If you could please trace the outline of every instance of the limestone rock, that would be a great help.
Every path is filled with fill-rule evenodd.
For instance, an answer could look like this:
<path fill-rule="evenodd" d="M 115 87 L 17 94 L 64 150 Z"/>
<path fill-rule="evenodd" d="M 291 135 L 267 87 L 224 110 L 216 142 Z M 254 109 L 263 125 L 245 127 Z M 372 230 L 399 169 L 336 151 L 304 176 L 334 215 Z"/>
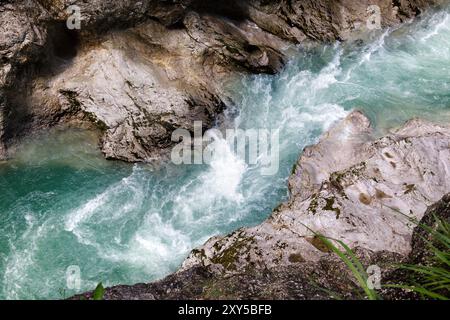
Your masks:
<path fill-rule="evenodd" d="M 102 0 L 89 1 L 73 0 L 17 0 L 0 3 L 0 153 L 3 158 L 6 154 L 6 147 L 30 132 L 55 125 L 96 126 L 102 133 L 102 150 L 108 158 L 130 161 L 150 161 L 161 158 L 171 147 L 170 135 L 175 128 L 191 129 L 195 120 L 203 121 L 205 129 L 213 125 L 224 108 L 233 104 L 226 94 L 224 80 L 231 80 L 241 72 L 264 73 L 275 73 L 282 68 L 290 44 L 311 40 L 331 41 L 346 39 L 367 31 L 368 5 L 375 4 L 380 6 L 383 26 L 391 25 L 412 17 L 428 6 L 442 1 L 405 0 L 393 2 L 389 0 L 363 1 L 340 0 L 290 1 L 233 0 L 229 1 L 183 0 L 166 1 L 160 0 L 126 0 L 122 1 Z M 70 31 L 66 27 L 66 21 L 71 12 L 67 10 L 72 5 L 78 5 L 82 17 L 81 30 Z"/>
<path fill-rule="evenodd" d="M 169 30 L 157 22 L 150 20 L 126 31 L 111 32 L 96 40 L 96 44 L 86 43 L 72 59 L 61 66 L 57 66 L 50 76 L 37 77 L 33 82 L 31 100 L 38 118 L 50 119 L 52 114 L 70 110 L 72 114 L 83 114 L 103 131 L 102 149 L 107 158 L 133 162 L 158 160 L 163 155 L 167 153 L 172 145 L 171 134 L 174 130 L 181 128 L 193 131 L 194 121 L 202 121 L 205 129 L 212 127 L 218 115 L 222 112 L 229 100 L 222 87 L 223 81 L 232 79 L 233 72 L 246 69 L 258 72 L 274 72 L 282 66 L 281 53 L 262 44 L 264 40 L 259 38 L 262 30 L 244 32 L 231 22 L 226 23 L 211 16 L 201 16 L 193 13 L 185 17 L 186 29 Z M 251 42 L 255 51 L 249 56 L 244 50 Z M 212 38 L 212 34 L 220 34 L 220 41 Z M 48 115 L 42 114 L 42 110 L 48 110 Z"/>
<path fill-rule="evenodd" d="M 6 96 L 8 91 L 14 85 L 17 72 L 21 67 L 29 63 L 34 63 L 39 57 L 38 52 L 46 42 L 46 29 L 41 26 L 40 21 L 44 15 L 39 8 L 33 9 L 30 1 L 19 1 L 17 5 L 13 2 L 7 1 L 0 5 L 0 160 L 6 158 L 7 154 L 5 145 L 7 130 L 7 121 L 9 117 L 8 101 Z M 12 88 L 15 94 L 19 94 L 18 88 Z"/>
<path fill-rule="evenodd" d="M 105 299 L 337 299 L 362 299 L 364 295 L 349 268 L 316 237 L 304 225 L 324 235 L 339 239 L 350 245 L 364 268 L 375 264 L 381 269 L 382 283 L 400 283 L 408 277 L 403 271 L 395 270 L 395 264 L 405 260 L 411 263 L 423 263 L 429 260 L 429 248 L 425 241 L 429 236 L 425 230 L 410 222 L 408 216 L 418 220 L 423 216 L 421 223 L 433 227 L 433 219 L 435 215 L 448 221 L 449 206 L 450 144 L 450 128 L 415 119 L 383 138 L 376 139 L 371 136 L 369 120 L 359 112 L 354 112 L 324 135 L 318 144 L 308 148 L 298 162 L 297 169 L 290 179 L 292 194 L 290 200 L 275 211 L 269 219 L 258 227 L 239 230 L 228 236 L 211 238 L 204 246 L 194 250 L 178 272 L 154 283 L 112 287 L 106 290 Z M 415 296 L 410 293 L 384 289 L 380 292 L 385 299 L 407 299 Z M 91 298 L 93 293 L 87 293 L 72 299 Z M 305 178 L 306 182 L 302 184 L 297 180 Z M 326 199 L 334 199 L 333 203 Z"/>
<path fill-rule="evenodd" d="M 306 261 L 318 261 L 327 251 L 312 231 L 336 239 L 340 239 L 350 246 L 372 251 L 387 251 L 406 256 L 411 250 L 412 227 L 406 217 L 421 219 L 428 206 L 439 200 L 442 196 L 450 191 L 450 128 L 432 124 L 418 119 L 410 121 L 401 128 L 382 138 L 370 141 L 370 127 L 368 119 L 361 112 L 354 112 L 324 135 L 318 145 L 307 148 L 298 163 L 295 172 L 290 179 L 291 199 L 276 209 L 268 220 L 257 227 L 242 229 L 228 236 L 210 239 L 203 247 L 196 249 L 184 263 L 182 271 L 197 265 L 214 265 L 229 273 L 241 272 L 247 268 L 272 268 L 282 265 L 290 265 L 293 256 L 299 255 Z"/>

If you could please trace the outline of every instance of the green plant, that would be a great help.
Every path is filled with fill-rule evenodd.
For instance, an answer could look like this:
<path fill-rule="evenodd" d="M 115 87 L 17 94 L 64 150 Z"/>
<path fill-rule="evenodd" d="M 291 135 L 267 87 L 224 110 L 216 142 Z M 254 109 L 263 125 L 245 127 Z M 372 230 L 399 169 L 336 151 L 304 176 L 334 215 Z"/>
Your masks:
<path fill-rule="evenodd" d="M 420 237 L 428 247 L 431 256 L 425 264 L 398 264 L 397 268 L 410 272 L 408 282 L 400 284 L 394 284 L 384 285 L 385 288 L 396 288 L 403 289 L 415 292 L 419 294 L 424 298 L 440 300 L 450 300 L 450 223 L 441 219 L 434 215 L 434 228 L 402 214 L 411 222 L 423 230 L 429 235 L 428 239 L 420 235 Z M 368 283 L 368 276 L 361 263 L 355 254 L 346 244 L 339 240 L 332 239 L 316 233 L 308 228 L 333 252 L 345 263 L 357 280 L 359 284 L 366 294 L 369 300 L 376 300 L 381 298 L 375 290 L 369 288 Z M 333 242 L 337 243 L 343 250 L 339 249 Z"/>
<path fill-rule="evenodd" d="M 103 300 L 104 298 L 105 290 L 101 282 L 100 282 L 95 289 L 93 293 L 93 300 Z"/>
<path fill-rule="evenodd" d="M 326 237 L 316 232 L 305 225 L 304 225 L 307 229 L 311 231 L 327 248 L 338 256 L 346 265 L 352 273 L 356 279 L 359 285 L 363 290 L 369 300 L 379 300 L 380 298 L 376 291 L 376 290 L 369 288 L 368 275 L 361 262 L 352 250 L 343 241 Z M 342 251 L 338 246 L 339 245 L 343 249 Z M 335 293 L 333 296 L 338 297 Z M 337 243 L 338 245 L 335 245 L 333 242 Z"/>
<path fill-rule="evenodd" d="M 359 285 L 364 291 L 366 295 L 369 300 L 379 300 L 380 298 L 376 291 L 370 288 L 368 284 L 368 276 L 362 264 L 358 258 L 350 248 L 343 242 L 339 240 L 328 238 L 320 234 L 316 234 L 317 237 L 333 252 L 343 261 L 350 270 L 357 281 Z M 338 243 L 337 244 L 344 249 L 342 250 L 336 245 L 332 242 Z"/>
<path fill-rule="evenodd" d="M 417 223 L 417 225 L 430 235 L 429 239 L 421 238 L 427 245 L 430 251 L 431 256 L 425 264 L 401 264 L 397 267 L 411 273 L 407 283 L 394 285 L 387 285 L 386 287 L 405 289 L 418 293 L 424 298 L 440 300 L 449 300 L 450 286 L 450 225 L 449 223 L 434 216 L 435 228 L 430 227 L 422 223 Z"/>

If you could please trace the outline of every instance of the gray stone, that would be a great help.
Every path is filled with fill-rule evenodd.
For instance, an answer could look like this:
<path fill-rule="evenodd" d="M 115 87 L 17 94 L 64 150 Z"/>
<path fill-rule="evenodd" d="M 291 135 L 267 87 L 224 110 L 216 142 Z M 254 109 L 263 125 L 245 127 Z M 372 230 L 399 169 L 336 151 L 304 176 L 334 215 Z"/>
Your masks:
<path fill-rule="evenodd" d="M 384 26 L 398 23 L 417 14 L 421 9 L 441 1 L 402 0 L 395 6 L 389 0 L 366 1 L 265 1 L 255 0 L 216 2 L 197 0 L 164 1 L 160 0 L 127 0 L 123 1 L 101 0 L 90 1 L 56 0 L 21 0 L 17 1 L 3 1 L 0 5 L 0 92 L 3 103 L 0 129 L 1 153 L 5 154 L 5 148 L 30 132 L 61 124 L 82 127 L 95 127 L 99 129 L 102 149 L 107 158 L 134 162 L 159 160 L 167 154 L 173 144 L 170 139 L 173 130 L 180 127 L 192 130 L 194 120 L 204 121 L 204 129 L 212 126 L 225 107 L 232 104 L 226 93 L 226 82 L 231 81 L 242 72 L 263 73 L 276 73 L 282 67 L 291 43 L 313 40 L 332 41 L 360 36 L 367 32 L 368 4 L 376 4 L 381 7 Z M 67 31 L 65 24 L 69 14 L 66 10 L 69 5 L 79 5 L 82 17 L 81 31 Z"/>
<path fill-rule="evenodd" d="M 225 273 L 241 272 L 250 266 L 265 269 L 290 264 L 290 257 L 297 253 L 306 261 L 317 261 L 324 255 L 326 250 L 315 237 L 314 232 L 335 239 L 341 240 L 351 247 L 357 247 L 375 252 L 387 251 L 406 256 L 411 250 L 410 242 L 413 229 L 407 217 L 420 220 L 428 207 L 450 191 L 450 128 L 415 119 L 385 137 L 373 140 L 369 138 L 371 134 L 369 121 L 362 113 L 355 111 L 325 134 L 317 145 L 307 148 L 301 157 L 290 180 L 291 199 L 276 209 L 267 221 L 256 227 L 241 229 L 228 236 L 211 239 L 203 246 L 193 251 L 183 265 L 182 271 L 197 265 L 218 265 Z"/>

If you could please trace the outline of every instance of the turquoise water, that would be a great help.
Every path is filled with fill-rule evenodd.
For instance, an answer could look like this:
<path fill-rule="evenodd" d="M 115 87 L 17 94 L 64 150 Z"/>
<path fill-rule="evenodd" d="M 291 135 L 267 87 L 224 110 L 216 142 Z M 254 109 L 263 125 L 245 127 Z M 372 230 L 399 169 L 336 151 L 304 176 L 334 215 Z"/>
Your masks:
<path fill-rule="evenodd" d="M 303 147 L 316 142 L 322 132 L 353 109 L 362 109 L 372 120 L 379 134 L 415 116 L 446 122 L 450 121 L 450 20 L 448 11 L 443 10 L 401 28 L 375 34 L 364 44 L 338 44 L 318 47 L 300 48 L 283 72 L 276 76 L 249 76 L 233 87 L 236 109 L 230 110 L 230 125 L 241 128 L 257 128 L 280 129 L 280 170 L 276 176 L 262 176 L 259 164 L 248 165 L 232 153 L 225 141 L 210 165 L 194 166 L 166 166 L 157 170 L 145 165 L 131 165 L 103 160 L 94 137 L 88 132 L 77 131 L 53 132 L 30 138 L 16 152 L 14 160 L 0 164 L 0 298 L 13 299 L 63 298 L 80 291 L 93 289 L 100 280 L 106 285 L 146 282 L 160 278 L 177 269 L 190 250 L 206 241 L 211 236 L 230 232 L 238 227 L 255 225 L 267 218 L 273 208 L 288 197 L 286 181 Z M 81 274 L 81 290 L 71 290 L 66 287 L 66 269 L 74 265 L 79 266 Z"/>

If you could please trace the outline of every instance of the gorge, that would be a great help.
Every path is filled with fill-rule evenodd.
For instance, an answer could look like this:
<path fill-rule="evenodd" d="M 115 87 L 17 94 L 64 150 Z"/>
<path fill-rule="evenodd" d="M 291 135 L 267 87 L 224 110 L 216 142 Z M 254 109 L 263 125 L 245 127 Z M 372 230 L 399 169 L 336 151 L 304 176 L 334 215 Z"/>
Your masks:
<path fill-rule="evenodd" d="M 450 192 L 450 92 L 450 13 L 448 5 L 428 9 L 432 1 L 240 1 L 216 6 L 207 1 L 139 1 L 103 1 L 79 2 L 84 19 L 79 33 L 64 30 L 66 1 L 5 1 L 0 4 L 0 53 L 0 153 L 6 161 L 0 163 L 0 298 L 5 299 L 35 299 L 64 298 L 94 289 L 98 281 L 110 286 L 156 281 L 183 268 L 159 284 L 112 288 L 107 298 L 172 298 L 257 297 L 257 293 L 236 288 L 234 292 L 220 292 L 202 282 L 212 281 L 227 288 L 229 278 L 253 282 L 248 270 L 266 270 L 275 290 L 287 274 L 298 274 L 299 280 L 327 256 L 306 236 L 299 236 L 301 223 L 367 251 L 388 252 L 383 258 L 394 260 L 409 253 L 412 228 L 397 221 L 386 205 L 421 218 L 428 207 Z M 280 129 L 280 169 L 275 176 L 262 176 L 259 164 L 250 165 L 235 155 L 225 140 L 210 165 L 174 166 L 166 157 L 173 146 L 169 136 L 176 127 L 192 130 L 193 120 L 202 120 L 206 128 Z M 283 286 L 263 297 L 310 298 L 320 294 L 300 281 L 294 295 Z M 365 30 L 369 4 L 381 7 L 383 30 Z M 79 266 L 82 287 L 74 290 L 66 289 L 66 274 L 68 266 Z M 340 272 L 328 270 L 330 279 Z"/>

